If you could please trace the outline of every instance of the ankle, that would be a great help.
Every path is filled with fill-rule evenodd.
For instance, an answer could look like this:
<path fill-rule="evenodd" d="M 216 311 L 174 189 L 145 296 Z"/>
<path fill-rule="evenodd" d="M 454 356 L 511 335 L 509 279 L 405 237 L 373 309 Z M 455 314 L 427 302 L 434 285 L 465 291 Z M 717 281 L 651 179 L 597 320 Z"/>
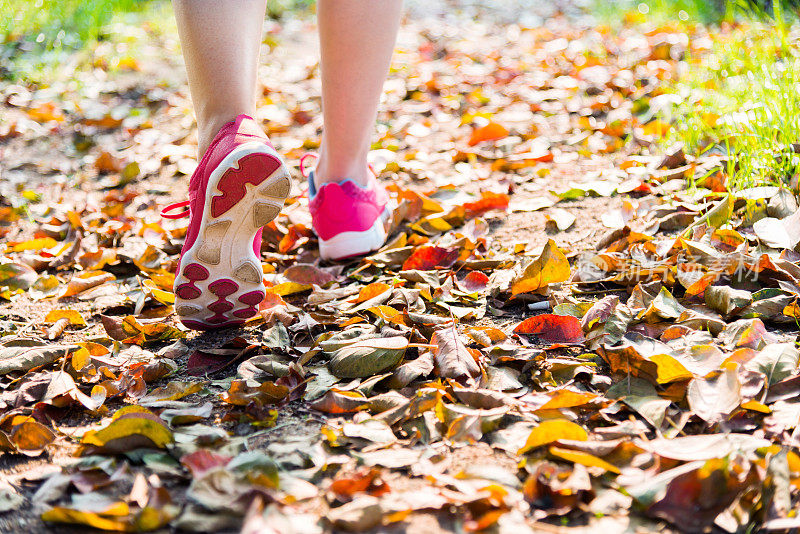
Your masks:
<path fill-rule="evenodd" d="M 201 119 L 198 116 L 198 160 L 201 159 L 213 140 L 222 128 L 226 124 L 236 119 L 238 113 L 233 116 L 230 112 L 225 114 L 219 114 Z"/>
<path fill-rule="evenodd" d="M 369 183 L 370 170 L 366 158 L 360 158 L 351 162 L 337 162 L 335 164 L 322 153 L 317 162 L 314 172 L 314 178 L 315 186 L 319 187 L 327 183 L 338 183 L 349 180 L 360 186 L 366 187 Z"/>

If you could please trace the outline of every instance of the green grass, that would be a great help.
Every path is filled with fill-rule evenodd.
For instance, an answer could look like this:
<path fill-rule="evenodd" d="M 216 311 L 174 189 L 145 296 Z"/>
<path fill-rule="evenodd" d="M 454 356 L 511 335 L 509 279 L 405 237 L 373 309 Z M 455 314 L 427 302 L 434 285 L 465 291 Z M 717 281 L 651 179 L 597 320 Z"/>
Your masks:
<path fill-rule="evenodd" d="M 4 17 L 0 32 L 0 78 L 17 82 L 43 84 L 54 78 L 59 69 L 71 69 L 83 65 L 91 65 L 92 48 L 100 41 L 123 41 L 130 45 L 134 44 L 131 36 L 144 25 L 152 29 L 161 27 L 170 4 L 163 0 L 0 0 L 0 11 Z"/>
<path fill-rule="evenodd" d="M 91 61 L 91 51 L 100 41 L 124 42 L 129 50 L 134 50 L 140 27 L 159 34 L 174 34 L 176 30 L 169 0 L 0 0 L 0 79 L 38 83 L 46 83 L 60 66 L 67 65 L 71 68 Z M 267 0 L 267 17 L 278 18 L 299 11 L 309 11 L 314 5 L 314 0 Z"/>
<path fill-rule="evenodd" d="M 679 79 L 672 89 L 680 98 L 681 103 L 664 118 L 674 124 L 666 143 L 682 141 L 690 153 L 699 154 L 713 152 L 729 155 L 728 175 L 733 189 L 757 185 L 789 183 L 800 170 L 800 155 L 792 150 L 792 143 L 800 143 L 800 49 L 788 28 L 781 24 L 745 23 L 728 32 L 716 34 L 711 52 L 699 58 L 689 60 L 689 69 Z"/>
<path fill-rule="evenodd" d="M 675 20 L 706 23 L 717 22 L 730 16 L 728 5 L 722 0 L 621 0 L 614 2 L 599 0 L 591 5 L 591 13 L 596 17 L 606 23 L 620 22 L 624 18 L 629 22 L 647 22 L 660 23 Z"/>
<path fill-rule="evenodd" d="M 607 23 L 621 20 L 621 14 L 629 21 L 661 23 L 677 20 L 710 24 L 745 19 L 771 20 L 797 17 L 800 6 L 800 0 L 783 0 L 779 1 L 769 0 L 619 0 L 612 2 L 598 0 L 591 5 L 592 14 Z"/>
<path fill-rule="evenodd" d="M 768 184 L 793 184 L 800 172 L 800 153 L 795 153 L 792 145 L 800 142 L 800 27 L 798 23 L 797 0 L 786 0 L 774 3 L 763 0 L 623 0 L 616 3 L 603 3 L 598 12 L 601 19 L 644 25 L 649 28 L 670 21 L 685 22 L 685 30 L 691 33 L 693 23 L 707 24 L 712 42 L 711 50 L 686 58 L 686 67 L 666 92 L 675 94 L 679 103 L 660 117 L 673 125 L 663 144 L 683 143 L 688 153 L 697 155 L 714 153 L 728 156 L 727 172 L 730 188 L 735 189 Z"/>
<path fill-rule="evenodd" d="M 150 7 L 151 0 L 0 0 L 0 12 L 4 14 L 3 24 L 0 28 L 0 39 L 4 42 L 22 40 L 31 40 L 45 47 L 73 46 L 96 39 L 100 36 L 102 28 L 116 16 L 126 13 L 139 12 Z"/>
<path fill-rule="evenodd" d="M 146 11 L 151 8 L 151 4 L 169 4 L 168 0 L 0 0 L 0 11 L 3 15 L 3 21 L 0 27 L 0 42 L 6 42 L 10 40 L 31 39 L 46 46 L 74 45 L 91 41 L 101 36 L 103 27 L 114 19 L 124 14 Z M 276 19 L 291 11 L 310 8 L 314 4 L 314 0 L 269 0 L 267 15 Z"/>

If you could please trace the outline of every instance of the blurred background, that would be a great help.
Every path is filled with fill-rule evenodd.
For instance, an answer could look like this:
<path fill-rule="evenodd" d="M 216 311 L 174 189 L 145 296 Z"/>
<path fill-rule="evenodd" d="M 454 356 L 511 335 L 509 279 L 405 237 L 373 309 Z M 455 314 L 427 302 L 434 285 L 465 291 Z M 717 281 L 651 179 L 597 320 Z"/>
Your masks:
<path fill-rule="evenodd" d="M 406 0 L 408 21 L 424 21 L 431 43 L 448 39 L 450 29 L 463 25 L 494 25 L 506 32 L 510 28 L 525 30 L 565 22 L 580 32 L 611 32 L 633 44 L 639 36 L 670 35 L 665 49 L 680 61 L 677 75 L 665 81 L 657 92 L 675 95 L 655 101 L 661 105 L 653 108 L 649 97 L 636 102 L 634 112 L 649 121 L 657 117 L 670 126 L 659 141 L 664 147 L 680 141 L 695 153 L 710 150 L 731 154 L 729 174 L 736 185 L 744 186 L 765 183 L 792 183 L 800 166 L 796 153 L 785 149 L 800 140 L 800 101 L 798 94 L 799 51 L 795 26 L 800 0 L 650 0 L 644 1 L 560 0 Z M 40 91 L 78 72 L 93 71 L 94 78 L 141 72 L 144 65 L 180 64 L 180 49 L 168 0 L 0 0 L 0 83 L 5 87 L 18 84 Z M 280 45 L 313 32 L 314 1 L 308 0 L 269 0 L 264 45 L 280 54 Z M 157 83 L 177 88 L 182 82 L 182 69 L 161 68 Z M 444 33 L 437 35 L 437 23 Z"/>

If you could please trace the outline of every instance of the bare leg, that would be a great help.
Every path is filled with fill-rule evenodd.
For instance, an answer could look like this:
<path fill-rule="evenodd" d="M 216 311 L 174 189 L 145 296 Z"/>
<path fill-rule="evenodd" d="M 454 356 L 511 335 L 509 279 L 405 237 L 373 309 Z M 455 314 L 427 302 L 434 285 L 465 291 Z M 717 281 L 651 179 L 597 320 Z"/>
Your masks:
<path fill-rule="evenodd" d="M 321 49 L 322 99 L 324 129 L 315 179 L 317 185 L 349 179 L 366 186 L 369 174 L 367 157 L 381 93 L 390 63 L 400 19 L 402 0 L 318 0 L 318 12 Z"/>
<path fill-rule="evenodd" d="M 174 9 L 187 70 L 189 85 L 198 125 L 199 141 L 199 150 L 202 155 L 220 128 L 240 114 L 254 115 L 256 99 L 256 81 L 266 0 L 173 0 Z"/>

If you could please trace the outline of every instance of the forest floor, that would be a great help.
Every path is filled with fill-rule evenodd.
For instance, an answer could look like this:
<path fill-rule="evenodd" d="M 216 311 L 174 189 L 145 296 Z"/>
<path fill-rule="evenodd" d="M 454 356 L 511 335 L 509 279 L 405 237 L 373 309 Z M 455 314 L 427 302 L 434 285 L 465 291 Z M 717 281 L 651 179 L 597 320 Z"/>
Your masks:
<path fill-rule="evenodd" d="M 153 26 L 126 27 L 35 80 L 0 85 L 0 419 L 0 532 L 85 532 L 85 525 L 110 531 L 295 532 L 594 532 L 784 530 L 798 527 L 800 382 L 797 339 L 800 286 L 796 189 L 773 186 L 732 190 L 727 155 L 711 149 L 700 155 L 660 142 L 672 126 L 655 113 L 675 100 L 668 90 L 689 56 L 703 55 L 717 36 L 701 26 L 587 26 L 559 15 L 521 25 L 487 17 L 432 16 L 414 9 L 403 26 L 381 110 L 372 163 L 396 203 L 390 242 L 375 255 L 339 264 L 320 262 L 298 166 L 300 156 L 317 148 L 322 126 L 314 23 L 306 18 L 267 23 L 257 119 L 294 172 L 292 194 L 282 214 L 265 229 L 262 251 L 267 295 L 256 318 L 236 329 L 200 334 L 181 327 L 172 310 L 174 273 L 186 222 L 161 219 L 158 210 L 185 197 L 196 157 L 196 131 L 176 37 Z"/>

